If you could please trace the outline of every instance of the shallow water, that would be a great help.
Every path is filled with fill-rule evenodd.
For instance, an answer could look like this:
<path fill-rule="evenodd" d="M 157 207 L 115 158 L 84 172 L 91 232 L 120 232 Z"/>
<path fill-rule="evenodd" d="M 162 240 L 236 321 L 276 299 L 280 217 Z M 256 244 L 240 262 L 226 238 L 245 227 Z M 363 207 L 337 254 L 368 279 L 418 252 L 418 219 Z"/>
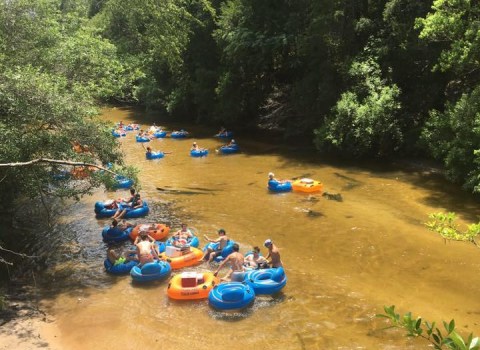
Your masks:
<path fill-rule="evenodd" d="M 419 171 L 375 170 L 347 165 L 333 165 L 316 156 L 301 156 L 293 150 L 242 137 L 236 137 L 243 151 L 239 155 L 222 156 L 214 152 L 223 142 L 210 136 L 216 131 L 194 126 L 163 123 L 153 115 L 141 115 L 128 108 L 105 109 L 104 116 L 112 121 L 137 122 L 147 127 L 153 121 L 170 129 L 184 127 L 194 135 L 188 140 L 159 139 L 150 143 L 152 149 L 173 152 L 161 160 L 146 160 L 142 146 L 134 141 L 133 132 L 120 140 L 129 164 L 134 164 L 140 169 L 141 193 L 153 208 L 148 217 L 131 221 L 169 223 L 175 231 L 182 221 L 213 238 L 218 228 L 224 228 L 230 237 L 240 243 L 242 253 L 270 238 L 279 246 L 288 277 L 287 285 L 279 296 L 257 298 L 252 308 L 236 313 L 222 313 L 211 310 L 206 302 L 172 302 L 166 295 L 167 282 L 144 286 L 133 285 L 129 276 L 112 278 L 103 269 L 106 248 L 99 233 L 108 220 L 96 220 L 93 215 L 94 201 L 128 195 L 126 190 L 108 194 L 101 190 L 77 203 L 67 205 L 55 233 L 63 235 L 60 250 L 52 254 L 47 264 L 45 304 L 54 315 L 61 332 L 61 341 L 67 349 L 93 349 L 165 347 L 170 349 L 205 348 L 218 345 L 235 349 L 247 346 L 268 349 L 428 349 L 426 342 L 404 338 L 403 332 L 378 330 L 386 324 L 374 317 L 386 305 L 395 304 L 400 312 L 411 311 L 428 319 L 437 321 L 455 319 L 460 330 L 480 334 L 478 294 L 480 290 L 477 274 L 480 270 L 479 251 L 472 244 L 455 242 L 447 243 L 424 227 L 429 212 L 456 211 L 464 222 L 475 221 L 480 212 L 476 202 L 433 175 Z M 319 194 L 298 193 L 272 194 L 266 190 L 267 173 L 274 170 L 278 178 L 309 177 L 323 181 L 325 191 L 342 194 L 343 202 L 329 200 Z M 207 158 L 190 158 L 189 151 L 192 140 L 211 150 Z M 209 269 L 205 264 L 188 270 Z"/>

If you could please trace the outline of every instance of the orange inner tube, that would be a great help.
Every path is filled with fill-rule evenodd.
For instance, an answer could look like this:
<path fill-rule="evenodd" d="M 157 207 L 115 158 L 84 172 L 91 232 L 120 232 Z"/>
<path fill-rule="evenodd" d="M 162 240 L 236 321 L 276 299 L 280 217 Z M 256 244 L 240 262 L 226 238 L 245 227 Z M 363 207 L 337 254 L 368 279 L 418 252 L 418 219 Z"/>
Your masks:
<path fill-rule="evenodd" d="M 204 299 L 208 298 L 209 293 L 212 288 L 219 283 L 219 279 L 214 276 L 212 272 L 206 272 L 202 273 L 203 277 L 203 283 L 199 284 L 194 287 L 182 287 L 182 274 L 178 274 L 173 277 L 170 282 L 167 289 L 167 294 L 171 299 L 182 300 L 187 300 Z"/>
<path fill-rule="evenodd" d="M 178 269 L 190 266 L 195 265 L 200 262 L 203 256 L 203 251 L 197 248 L 189 247 L 190 251 L 183 255 L 176 257 L 168 257 L 165 252 L 159 255 L 160 259 L 164 260 L 169 262 L 172 269 Z"/>
<path fill-rule="evenodd" d="M 150 227 L 153 225 L 149 224 L 141 224 L 134 227 L 130 234 L 130 239 L 135 240 L 137 236 L 138 236 L 141 229 L 146 229 L 149 235 L 156 240 L 160 240 L 168 236 L 170 229 L 171 228 L 165 225 L 166 224 L 162 224 L 156 223 L 154 228 Z"/>

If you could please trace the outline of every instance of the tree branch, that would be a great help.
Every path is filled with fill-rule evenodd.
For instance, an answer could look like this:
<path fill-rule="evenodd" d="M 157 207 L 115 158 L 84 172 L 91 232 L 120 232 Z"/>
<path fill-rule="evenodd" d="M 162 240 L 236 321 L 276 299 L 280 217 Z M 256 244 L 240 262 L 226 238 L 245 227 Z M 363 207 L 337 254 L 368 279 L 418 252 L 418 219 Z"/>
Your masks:
<path fill-rule="evenodd" d="M 0 250 L 3 251 L 19 256 L 25 258 L 35 258 L 39 256 L 33 256 L 27 255 L 23 253 L 19 253 L 2 247 L 3 246 L 0 246 Z"/>
<path fill-rule="evenodd" d="M 64 160 L 60 160 L 45 158 L 34 159 L 26 162 L 8 163 L 0 163 L 0 168 L 7 167 L 14 167 L 27 166 L 32 165 L 38 163 L 47 163 L 64 165 L 77 166 L 85 166 L 94 167 L 105 171 L 114 175 L 118 175 L 118 174 L 110 170 L 98 165 L 90 163 L 80 162 L 76 162 Z"/>

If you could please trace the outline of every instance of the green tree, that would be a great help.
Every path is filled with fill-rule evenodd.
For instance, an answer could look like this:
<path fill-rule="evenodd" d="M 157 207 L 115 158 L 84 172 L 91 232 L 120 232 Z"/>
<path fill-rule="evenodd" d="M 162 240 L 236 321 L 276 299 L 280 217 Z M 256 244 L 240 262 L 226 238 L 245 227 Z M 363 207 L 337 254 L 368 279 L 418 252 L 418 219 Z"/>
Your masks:
<path fill-rule="evenodd" d="M 374 154 L 378 156 L 387 156 L 396 151 L 402 141 L 402 133 L 398 119 L 398 113 L 401 107 L 398 100 L 400 92 L 399 88 L 394 84 L 389 84 L 387 80 L 382 78 L 380 67 L 373 57 L 367 57 L 366 59 L 353 62 L 349 74 L 355 80 L 352 89 L 342 94 L 340 99 L 332 110 L 330 117 L 326 121 L 323 127 L 315 131 L 315 142 L 320 151 L 333 150 L 352 155 L 361 156 Z"/>

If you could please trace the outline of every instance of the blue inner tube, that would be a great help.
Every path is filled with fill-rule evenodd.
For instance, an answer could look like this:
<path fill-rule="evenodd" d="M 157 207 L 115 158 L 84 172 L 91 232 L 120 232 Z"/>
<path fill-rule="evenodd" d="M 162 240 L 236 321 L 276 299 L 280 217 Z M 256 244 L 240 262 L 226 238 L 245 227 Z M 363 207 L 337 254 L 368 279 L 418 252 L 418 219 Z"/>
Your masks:
<path fill-rule="evenodd" d="M 126 135 L 126 133 L 124 132 L 118 132 L 114 130 L 112 130 L 112 135 L 117 138 L 121 137 L 125 137 Z"/>
<path fill-rule="evenodd" d="M 231 310 L 244 308 L 250 305 L 255 299 L 255 293 L 252 287 L 248 283 L 236 282 L 226 282 L 215 286 L 210 292 L 208 297 L 210 305 L 219 310 Z"/>
<path fill-rule="evenodd" d="M 282 183 L 274 180 L 269 180 L 268 183 L 268 189 L 273 192 L 288 192 L 292 190 L 292 187 L 291 182 L 286 182 Z"/>
<path fill-rule="evenodd" d="M 133 228 L 129 227 L 123 231 L 117 228 L 111 228 L 110 226 L 106 226 L 102 231 L 102 233 L 103 241 L 107 243 L 118 242 L 129 240 L 129 235 Z"/>
<path fill-rule="evenodd" d="M 199 240 L 197 236 L 194 235 L 193 237 L 189 237 L 187 240 L 187 244 L 188 244 L 192 247 L 198 248 L 199 244 Z M 172 246 L 175 239 L 174 237 L 170 237 L 166 242 L 166 246 Z M 193 234 L 195 234 L 191 231 L 189 231 Z"/>
<path fill-rule="evenodd" d="M 124 218 L 136 218 L 144 216 L 148 214 L 149 210 L 149 208 L 147 203 L 144 199 L 143 202 L 143 207 L 132 209 L 128 206 L 124 206 L 120 205 L 121 209 L 126 208 L 127 210 L 127 212 L 125 214 Z"/>
<path fill-rule="evenodd" d="M 220 152 L 224 154 L 231 154 L 239 152 L 239 150 L 240 150 L 238 145 L 234 145 L 230 146 L 224 146 L 220 147 Z"/>
<path fill-rule="evenodd" d="M 222 250 L 221 254 L 218 256 L 216 256 L 214 260 L 217 262 L 220 262 L 233 252 L 233 246 L 235 242 L 233 240 L 229 240 L 227 244 Z M 219 245 L 219 243 L 209 242 L 203 249 L 204 253 L 208 248 L 210 248 L 214 251 L 216 250 Z"/>
<path fill-rule="evenodd" d="M 148 153 L 147 151 L 146 155 L 146 159 L 150 160 L 154 159 L 158 159 L 163 158 L 165 154 L 162 152 L 158 151 L 156 152 L 152 152 Z"/>
<path fill-rule="evenodd" d="M 111 263 L 108 259 L 105 259 L 104 264 L 105 268 L 107 272 L 116 275 L 125 275 L 129 273 L 130 273 L 131 269 L 138 264 L 138 261 L 128 261 L 128 262 L 115 265 Z"/>
<path fill-rule="evenodd" d="M 134 128 L 132 125 L 128 125 L 123 128 L 128 131 L 139 130 L 140 127 L 137 124 Z"/>
<path fill-rule="evenodd" d="M 209 152 L 208 151 L 207 149 L 203 149 L 199 150 L 192 150 L 190 151 L 190 155 L 193 157 L 202 157 L 207 156 Z"/>
<path fill-rule="evenodd" d="M 188 132 L 184 131 L 174 131 L 176 132 L 172 132 L 170 136 L 172 137 L 170 138 L 186 138 L 188 136 Z"/>
<path fill-rule="evenodd" d="M 124 189 L 132 187 L 132 186 L 134 182 L 133 180 L 121 175 L 116 175 L 115 178 L 116 182 L 115 184 L 115 188 L 119 189 L 120 188 Z"/>
<path fill-rule="evenodd" d="M 244 277 L 244 282 L 248 283 L 252 286 L 254 290 L 256 295 L 265 294 L 274 294 L 278 292 L 285 286 L 287 282 L 287 278 L 283 266 L 278 268 L 271 268 L 258 270 L 254 270 L 245 272 Z"/>
<path fill-rule="evenodd" d="M 150 142 L 150 138 L 146 137 L 143 136 L 143 137 L 136 135 L 136 142 L 142 143 L 149 142 Z"/>
<path fill-rule="evenodd" d="M 164 278 L 168 277 L 171 273 L 171 269 L 170 264 L 164 261 L 160 260 L 155 262 L 147 263 L 140 267 L 138 265 L 133 267 L 130 272 L 131 277 L 134 282 L 146 282 L 164 279 Z"/>
<path fill-rule="evenodd" d="M 167 134 L 167 132 L 165 131 L 157 131 L 153 133 L 153 136 L 157 138 L 165 138 Z"/>
<path fill-rule="evenodd" d="M 111 209 L 106 208 L 105 206 L 105 202 L 97 202 L 96 201 L 94 210 L 97 216 L 97 217 L 101 218 L 102 217 L 109 217 L 113 216 L 118 209 L 117 208 Z"/>

